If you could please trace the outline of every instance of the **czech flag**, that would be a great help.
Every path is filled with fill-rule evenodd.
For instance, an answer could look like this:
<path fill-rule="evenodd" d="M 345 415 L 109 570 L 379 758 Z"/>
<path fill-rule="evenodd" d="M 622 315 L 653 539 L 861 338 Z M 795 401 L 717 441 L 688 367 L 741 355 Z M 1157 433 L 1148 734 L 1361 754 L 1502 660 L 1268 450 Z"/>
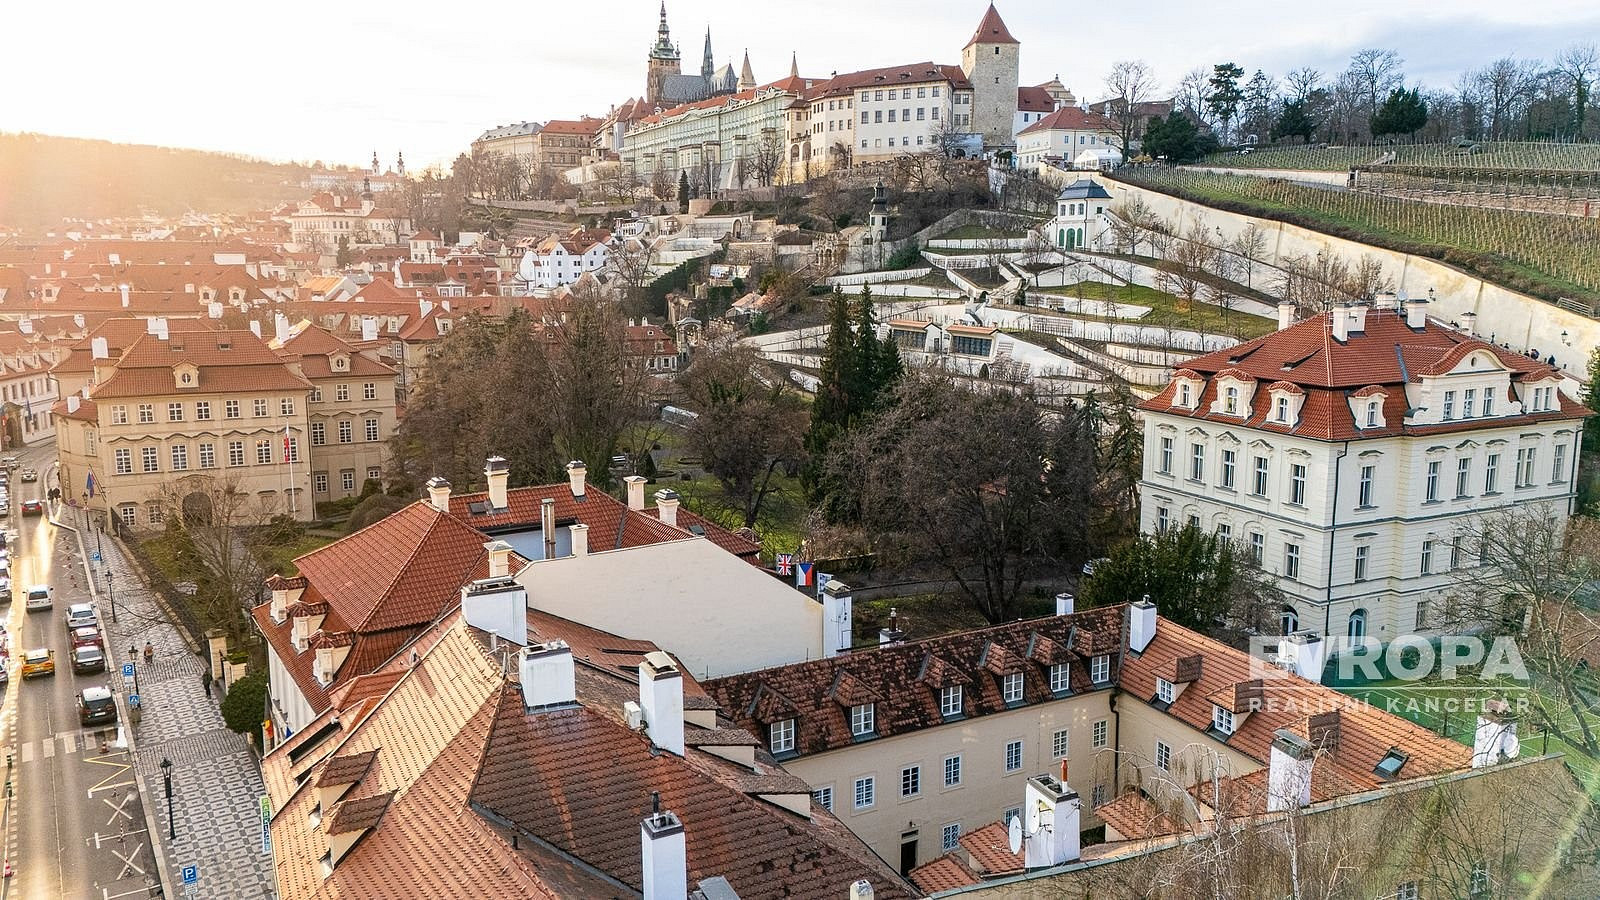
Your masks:
<path fill-rule="evenodd" d="M 796 573 L 796 587 L 803 587 L 814 586 L 815 582 L 815 567 L 814 563 L 806 562 L 801 562 L 797 564 Z"/>
<path fill-rule="evenodd" d="M 88 496 L 92 498 L 96 495 L 97 483 L 91 469 L 86 476 L 86 492 Z"/>

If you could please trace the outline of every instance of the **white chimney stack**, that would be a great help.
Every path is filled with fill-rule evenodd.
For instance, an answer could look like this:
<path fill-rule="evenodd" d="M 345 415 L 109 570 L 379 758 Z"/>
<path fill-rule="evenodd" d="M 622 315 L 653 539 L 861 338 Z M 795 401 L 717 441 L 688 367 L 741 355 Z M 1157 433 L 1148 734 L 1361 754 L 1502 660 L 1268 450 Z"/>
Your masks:
<path fill-rule="evenodd" d="M 566 641 L 556 640 L 523 649 L 519 659 L 519 673 L 525 709 L 530 711 L 573 706 L 576 702 L 574 658 Z"/>
<path fill-rule="evenodd" d="M 1281 301 L 1278 305 L 1278 330 L 1283 330 L 1289 327 L 1295 323 L 1295 315 L 1296 309 L 1295 304 L 1289 301 Z"/>
<path fill-rule="evenodd" d="M 677 526 L 677 513 L 680 502 L 679 496 L 674 490 L 664 489 L 656 492 L 654 496 L 660 521 L 670 526 Z"/>
<path fill-rule="evenodd" d="M 1310 804 L 1312 771 L 1315 757 L 1314 749 L 1308 741 L 1285 729 L 1277 730 L 1270 748 L 1267 807 L 1269 813 L 1295 808 L 1302 808 Z"/>
<path fill-rule="evenodd" d="M 1129 649 L 1136 653 L 1143 652 L 1155 636 L 1157 625 L 1157 608 L 1146 596 L 1144 599 L 1130 604 L 1129 611 Z"/>
<path fill-rule="evenodd" d="M 1475 336 L 1476 323 L 1477 313 L 1469 311 L 1462 314 L 1460 318 L 1460 326 L 1461 332 L 1467 336 L 1471 337 Z"/>
<path fill-rule="evenodd" d="M 156 317 L 146 317 L 146 334 L 153 336 L 157 334 Z"/>
<path fill-rule="evenodd" d="M 223 312 L 223 305 L 218 302 L 212 302 L 208 304 L 208 317 L 211 319 L 221 319 Z"/>
<path fill-rule="evenodd" d="M 483 544 L 488 556 L 490 578 L 500 578 L 509 576 L 509 558 L 513 548 L 503 540 L 495 540 Z"/>
<path fill-rule="evenodd" d="M 645 655 L 639 667 L 640 703 L 651 740 L 656 747 L 679 756 L 684 754 L 683 678 L 679 668 L 668 654 L 658 650 Z"/>
<path fill-rule="evenodd" d="M 875 900 L 875 890 L 871 882 L 865 879 L 859 879 L 851 885 L 849 896 L 850 900 Z"/>
<path fill-rule="evenodd" d="M 67 397 L 67 407 L 69 414 L 76 413 L 80 407 L 80 397 L 76 394 L 72 394 Z"/>
<path fill-rule="evenodd" d="M 253 320 L 249 322 L 249 329 L 255 337 L 259 339 L 261 335 L 261 326 L 259 321 Z"/>
<path fill-rule="evenodd" d="M 18 323 L 19 331 L 23 334 L 33 334 L 33 326 L 32 319 L 27 316 L 23 316 Z"/>
<path fill-rule="evenodd" d="M 108 339 L 102 336 L 96 336 L 91 341 L 91 354 L 93 359 L 109 359 Z"/>
<path fill-rule="evenodd" d="M 130 305 L 130 287 L 126 284 L 119 285 L 120 297 L 120 303 L 123 308 L 128 308 Z"/>
<path fill-rule="evenodd" d="M 159 317 L 154 320 L 155 329 L 155 333 L 159 340 L 163 341 L 167 341 L 169 337 L 168 326 L 168 320 L 164 317 Z"/>
<path fill-rule="evenodd" d="M 582 523 L 575 523 L 569 527 L 568 531 L 571 545 L 571 555 L 576 556 L 586 556 L 588 552 L 588 541 L 587 536 L 588 526 Z"/>
<path fill-rule="evenodd" d="M 1334 307 L 1330 313 L 1333 339 L 1341 343 L 1348 342 L 1351 313 L 1349 304 L 1341 303 Z"/>
<path fill-rule="evenodd" d="M 486 461 L 484 472 L 487 482 L 487 490 L 491 508 L 495 510 L 502 510 L 508 507 L 508 492 L 509 464 L 503 457 L 496 455 L 489 457 Z"/>
<path fill-rule="evenodd" d="M 1478 716 L 1471 767 L 1478 768 L 1490 766 L 1517 758 L 1520 753 L 1520 743 L 1516 731 L 1516 723 L 1509 713 L 1509 705 L 1503 700 L 1492 700 L 1487 703 L 1484 712 Z"/>
<path fill-rule="evenodd" d="M 642 511 L 645 507 L 645 487 L 648 481 L 644 476 L 630 475 L 623 479 L 627 487 L 627 501 L 629 510 Z"/>
<path fill-rule="evenodd" d="M 80 313 L 81 314 L 74 314 L 73 317 L 74 326 L 79 329 L 85 328 L 85 320 L 84 315 Z"/>
<path fill-rule="evenodd" d="M 586 464 L 581 460 L 572 460 L 565 466 L 568 473 L 570 489 L 574 498 L 581 499 L 585 496 L 586 486 Z"/>
<path fill-rule="evenodd" d="M 1425 328 L 1428 300 L 1424 298 L 1412 298 L 1404 301 L 1404 306 L 1407 326 L 1413 329 L 1420 330 Z"/>
<path fill-rule="evenodd" d="M 276 341 L 281 344 L 287 342 L 289 338 L 289 321 L 286 315 L 281 312 L 274 313 L 274 331 Z"/>
<path fill-rule="evenodd" d="M 377 340 L 378 334 L 378 322 L 376 316 L 362 316 L 361 321 L 362 341 L 369 342 Z"/>
<path fill-rule="evenodd" d="M 1321 637 L 1314 632 L 1301 630 L 1279 640 L 1278 659 L 1281 666 L 1310 681 L 1320 683 L 1326 660 L 1326 644 Z"/>
<path fill-rule="evenodd" d="M 1025 866 L 1029 869 L 1056 866 L 1077 861 L 1080 857 L 1081 800 L 1068 784 L 1049 775 L 1037 775 L 1026 782 L 1023 825 Z"/>
<path fill-rule="evenodd" d="M 438 511 L 442 513 L 448 512 L 451 489 L 451 483 L 441 476 L 435 476 L 426 483 L 430 505 Z"/>
<path fill-rule="evenodd" d="M 686 839 L 683 825 L 675 814 L 659 810 L 659 794 L 652 793 L 652 812 L 641 822 L 642 892 L 644 900 L 684 900 L 688 897 Z"/>
<path fill-rule="evenodd" d="M 823 636 L 823 653 L 825 657 L 831 657 L 850 650 L 853 644 L 853 600 L 850 586 L 831 578 L 824 587 L 822 594 L 823 618 L 822 626 Z"/>
<path fill-rule="evenodd" d="M 470 626 L 499 636 L 520 646 L 528 643 L 526 624 L 527 610 L 526 590 L 507 574 L 474 581 L 461 588 L 461 602 L 463 617 Z M 491 573 L 494 567 L 493 560 L 495 551 L 491 550 Z M 485 546 L 504 543 L 497 541 Z"/>
<path fill-rule="evenodd" d="M 1073 594 L 1064 592 L 1056 594 L 1056 615 L 1060 616 L 1072 614 L 1075 610 L 1075 598 Z"/>

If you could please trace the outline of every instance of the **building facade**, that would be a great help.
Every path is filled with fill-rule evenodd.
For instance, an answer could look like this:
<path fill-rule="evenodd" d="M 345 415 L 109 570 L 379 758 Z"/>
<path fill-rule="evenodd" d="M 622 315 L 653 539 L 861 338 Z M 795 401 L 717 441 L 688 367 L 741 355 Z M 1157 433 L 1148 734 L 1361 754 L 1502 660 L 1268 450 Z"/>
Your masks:
<path fill-rule="evenodd" d="M 1065 107 L 1048 114 L 1022 129 L 1017 135 L 1017 161 L 1019 165 L 1032 167 L 1041 162 L 1064 162 L 1069 165 L 1086 150 L 1115 150 L 1120 140 L 1116 124 L 1103 116 L 1074 107 Z"/>
<path fill-rule="evenodd" d="M 1015 120 L 1018 114 L 1020 42 L 1012 36 L 992 2 L 977 29 L 962 50 L 961 69 L 974 90 L 970 112 L 971 130 L 981 136 L 985 147 L 989 149 L 1010 147 L 1013 143 Z"/>
<path fill-rule="evenodd" d="M 360 350 L 326 330 L 304 321 L 293 327 L 287 339 L 273 344 L 293 370 L 311 384 L 306 403 L 306 425 L 312 500 L 319 502 L 356 496 L 368 481 L 381 482 L 388 463 L 388 442 L 397 427 L 396 370 L 378 360 L 376 350 Z"/>

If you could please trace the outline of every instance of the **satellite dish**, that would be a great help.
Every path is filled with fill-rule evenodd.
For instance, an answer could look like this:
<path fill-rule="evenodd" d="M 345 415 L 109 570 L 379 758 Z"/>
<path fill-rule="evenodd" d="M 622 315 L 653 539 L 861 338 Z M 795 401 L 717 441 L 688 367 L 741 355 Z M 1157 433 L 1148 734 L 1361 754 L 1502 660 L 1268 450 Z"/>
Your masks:
<path fill-rule="evenodd" d="M 1013 815 L 1009 821 L 1008 826 L 1008 843 L 1011 854 L 1016 854 L 1020 853 L 1023 839 L 1023 831 L 1020 816 Z"/>

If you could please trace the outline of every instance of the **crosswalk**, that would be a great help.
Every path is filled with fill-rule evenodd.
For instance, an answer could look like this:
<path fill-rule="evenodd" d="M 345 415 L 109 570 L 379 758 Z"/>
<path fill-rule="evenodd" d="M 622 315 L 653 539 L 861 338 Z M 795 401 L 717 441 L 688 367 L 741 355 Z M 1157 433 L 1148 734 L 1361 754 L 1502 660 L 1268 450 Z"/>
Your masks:
<path fill-rule="evenodd" d="M 68 756 L 87 752 L 99 754 L 102 740 L 110 747 L 118 747 L 120 743 L 120 729 L 81 729 L 62 733 L 31 741 L 19 742 L 7 752 L 14 754 L 18 764 L 25 764 L 50 759 L 58 756 Z"/>

